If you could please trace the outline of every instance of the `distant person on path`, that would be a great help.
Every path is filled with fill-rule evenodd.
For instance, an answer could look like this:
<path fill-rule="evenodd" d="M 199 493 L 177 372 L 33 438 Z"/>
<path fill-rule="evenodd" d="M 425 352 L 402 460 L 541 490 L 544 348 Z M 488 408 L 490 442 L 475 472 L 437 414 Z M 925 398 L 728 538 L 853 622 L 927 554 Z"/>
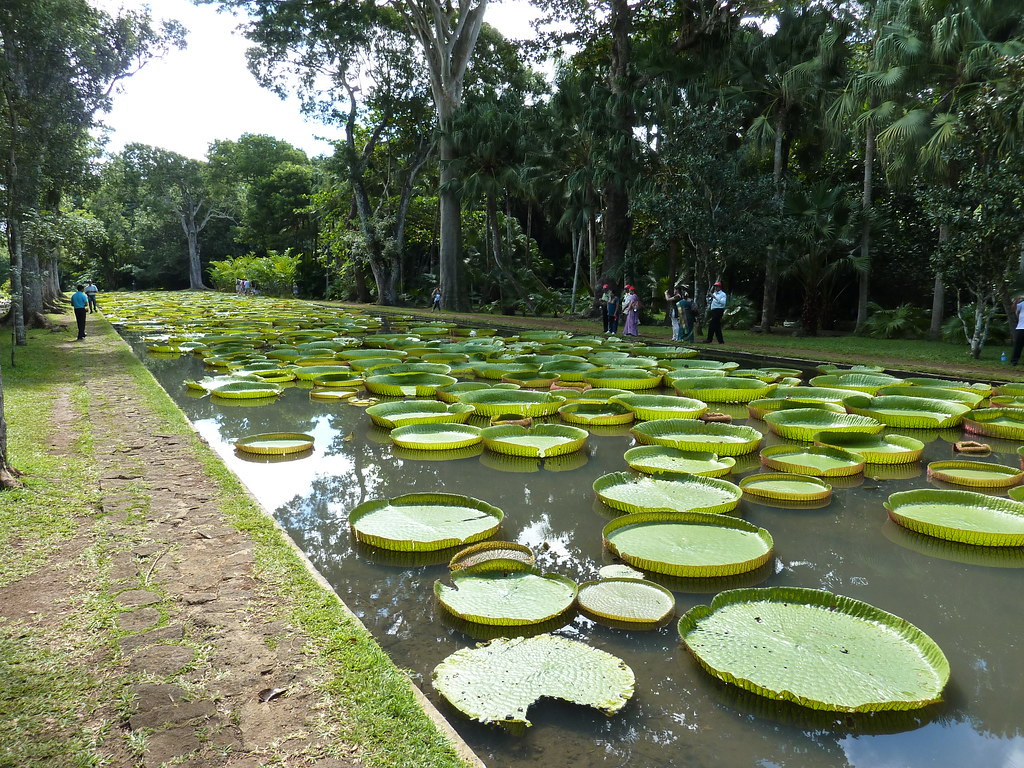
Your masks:
<path fill-rule="evenodd" d="M 682 298 L 677 285 L 671 285 L 664 293 L 664 297 L 667 303 L 667 307 L 671 322 L 672 332 L 672 341 L 680 341 L 682 333 L 678 312 L 678 303 Z"/>
<path fill-rule="evenodd" d="M 697 310 L 696 303 L 689 296 L 688 292 L 683 290 L 681 299 L 677 304 L 677 310 L 681 327 L 680 341 L 687 342 L 694 342 L 694 328 L 697 316 Z"/>
<path fill-rule="evenodd" d="M 78 330 L 78 335 L 76 341 L 80 341 L 86 337 L 86 321 L 88 302 L 88 298 L 84 290 L 84 286 L 80 284 L 76 286 L 76 292 L 71 295 L 71 302 L 75 313 Z"/>
<path fill-rule="evenodd" d="M 607 333 L 612 334 L 617 334 L 618 330 L 620 302 L 617 292 L 612 288 L 609 293 L 610 293 L 607 307 L 608 327 Z"/>
<path fill-rule="evenodd" d="M 1014 298 L 1016 318 L 1015 329 L 1013 335 L 1014 344 L 1011 362 L 1012 366 L 1017 366 L 1024 348 L 1024 297 L 1018 296 Z"/>
<path fill-rule="evenodd" d="M 724 340 L 722 332 L 722 320 L 727 302 L 727 295 L 722 288 L 722 282 L 716 281 L 708 295 L 709 305 L 709 320 L 707 336 L 705 343 L 712 343 L 712 337 L 716 338 L 719 344 L 724 344 Z"/>
<path fill-rule="evenodd" d="M 625 286 L 626 293 L 622 302 L 622 311 L 625 316 L 625 322 L 624 335 L 637 337 L 639 334 L 639 318 L 640 302 L 634 286 Z"/>
<path fill-rule="evenodd" d="M 433 291 L 432 296 L 432 302 L 431 311 L 441 311 L 442 293 L 440 286 L 438 284 Z"/>
<path fill-rule="evenodd" d="M 607 283 L 602 285 L 602 292 L 599 299 L 602 314 L 603 328 L 603 333 L 609 333 L 611 327 L 609 309 L 609 305 L 614 292 L 609 284 Z"/>
<path fill-rule="evenodd" d="M 88 299 L 89 312 L 92 313 L 99 311 L 96 300 L 98 289 L 94 282 L 90 281 L 85 287 L 84 291 Z"/>

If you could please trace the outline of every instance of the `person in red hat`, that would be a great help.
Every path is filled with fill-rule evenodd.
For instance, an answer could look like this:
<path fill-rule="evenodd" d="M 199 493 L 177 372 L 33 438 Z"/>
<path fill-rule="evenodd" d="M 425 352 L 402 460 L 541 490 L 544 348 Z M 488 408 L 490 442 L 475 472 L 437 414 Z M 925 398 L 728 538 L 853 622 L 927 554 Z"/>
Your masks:
<path fill-rule="evenodd" d="M 723 290 L 721 281 L 716 281 L 708 295 L 709 307 L 709 321 L 707 335 L 704 343 L 711 343 L 713 337 L 716 338 L 719 344 L 724 344 L 724 340 L 722 330 L 722 320 L 727 302 L 727 295 Z"/>

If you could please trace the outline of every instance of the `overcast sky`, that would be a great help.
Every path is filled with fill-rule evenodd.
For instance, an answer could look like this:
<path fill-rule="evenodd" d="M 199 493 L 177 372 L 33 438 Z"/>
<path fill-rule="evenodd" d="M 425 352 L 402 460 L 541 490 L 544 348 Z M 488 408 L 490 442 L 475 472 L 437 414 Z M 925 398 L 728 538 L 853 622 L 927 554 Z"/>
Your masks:
<path fill-rule="evenodd" d="M 327 153 L 331 150 L 322 137 L 335 138 L 341 135 L 332 128 L 303 118 L 295 98 L 284 100 L 258 85 L 246 67 L 245 52 L 249 44 L 235 29 L 239 21 L 228 13 L 217 13 L 215 6 L 195 6 L 188 0 L 155 0 L 149 3 L 155 18 L 177 18 L 188 30 L 188 47 L 183 51 L 172 51 L 162 59 L 149 62 L 143 70 L 124 82 L 122 92 L 115 97 L 112 111 L 103 117 L 111 132 L 107 150 L 114 153 L 133 141 L 154 145 L 196 158 L 204 158 L 209 143 L 215 139 L 237 139 L 243 132 L 268 134 L 288 141 L 311 155 Z M 524 1 L 506 4 L 488 4 L 486 20 L 509 38 L 529 36 L 529 9 Z M 147 4 L 140 0 L 91 0 L 94 5 L 112 11 L 120 7 L 137 8 Z"/>

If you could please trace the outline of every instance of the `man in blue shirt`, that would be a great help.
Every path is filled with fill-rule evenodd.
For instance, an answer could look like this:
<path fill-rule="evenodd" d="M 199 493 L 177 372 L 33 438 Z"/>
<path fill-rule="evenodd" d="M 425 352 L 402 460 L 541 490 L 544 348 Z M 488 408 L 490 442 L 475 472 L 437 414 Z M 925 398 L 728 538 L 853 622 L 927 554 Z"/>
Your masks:
<path fill-rule="evenodd" d="M 727 296 L 723 289 L 721 281 L 716 281 L 711 291 L 708 296 L 710 303 L 709 322 L 707 336 L 705 343 L 711 343 L 713 338 L 716 338 L 719 344 L 724 344 L 724 340 L 722 332 L 722 317 L 724 313 L 727 301 Z"/>
<path fill-rule="evenodd" d="M 78 336 L 76 340 L 79 341 L 86 337 L 85 331 L 88 302 L 88 298 L 84 291 L 84 286 L 80 284 L 76 286 L 76 292 L 72 294 L 71 301 L 75 313 L 78 330 Z"/>

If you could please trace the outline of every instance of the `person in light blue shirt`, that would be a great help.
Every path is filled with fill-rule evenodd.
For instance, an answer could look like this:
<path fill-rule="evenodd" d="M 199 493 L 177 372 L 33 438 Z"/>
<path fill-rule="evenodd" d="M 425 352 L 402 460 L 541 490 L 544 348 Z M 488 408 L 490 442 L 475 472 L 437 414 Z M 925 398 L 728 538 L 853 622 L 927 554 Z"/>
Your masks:
<path fill-rule="evenodd" d="M 79 341 L 86 337 L 86 319 L 88 303 L 88 298 L 84 290 L 84 286 L 80 284 L 76 286 L 76 292 L 72 294 L 71 301 L 75 313 L 78 330 L 78 335 L 76 340 Z"/>
<path fill-rule="evenodd" d="M 722 288 L 722 282 L 716 281 L 708 297 L 710 303 L 709 308 L 709 321 L 707 335 L 705 343 L 711 343 L 713 337 L 716 338 L 719 344 L 724 344 L 724 340 L 722 330 L 722 320 L 727 302 L 727 295 Z"/>

